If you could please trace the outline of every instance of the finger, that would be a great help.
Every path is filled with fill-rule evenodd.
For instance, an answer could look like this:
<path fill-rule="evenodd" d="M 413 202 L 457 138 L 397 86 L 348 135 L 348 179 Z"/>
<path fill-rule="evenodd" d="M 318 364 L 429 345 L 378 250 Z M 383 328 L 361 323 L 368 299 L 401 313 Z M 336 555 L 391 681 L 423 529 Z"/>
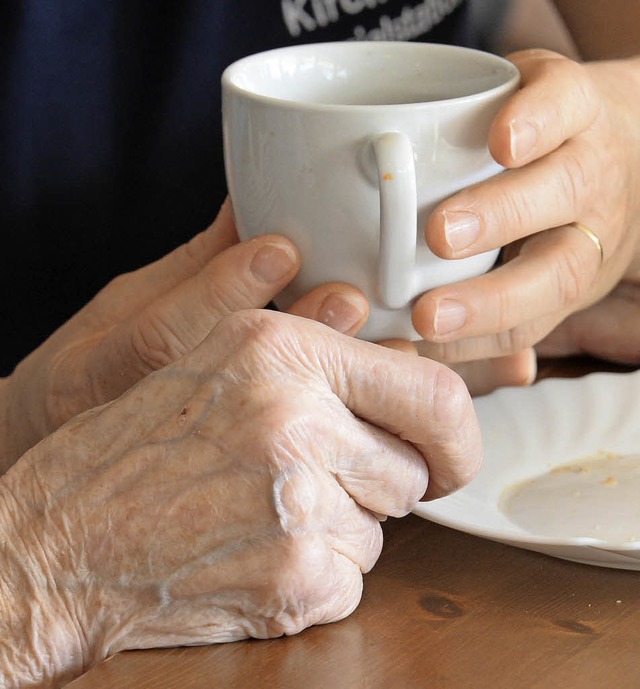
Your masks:
<path fill-rule="evenodd" d="M 334 392 L 355 415 L 372 425 L 377 426 L 412 444 L 426 460 L 429 474 L 426 498 L 434 498 L 452 492 L 471 480 L 478 470 L 482 452 L 478 426 L 470 396 L 461 378 L 446 367 L 433 361 L 354 339 L 340 340 L 339 345 L 325 335 L 322 339 L 324 354 L 319 360 Z"/>
<path fill-rule="evenodd" d="M 347 283 L 331 283 L 321 286 L 304 296 L 296 302 L 287 310 L 290 314 L 312 319 L 324 324 L 340 332 L 350 335 L 355 335 L 362 327 L 368 318 L 369 306 L 367 299 L 361 291 Z"/>
<path fill-rule="evenodd" d="M 598 158 L 602 152 L 582 143 L 569 140 L 587 129 L 597 115 L 600 101 L 583 67 L 550 51 L 525 51 L 512 57 L 522 73 L 522 89 L 510 98 L 494 120 L 490 136 L 490 148 L 496 160 L 507 167 L 526 167 L 515 174 L 511 171 L 464 190 L 439 206 L 431 216 L 426 226 L 426 237 L 429 245 L 436 254 L 444 258 L 459 258 L 502 246 L 515 239 L 580 218 L 585 205 L 593 199 L 593 185 L 599 176 L 589 173 L 589 160 L 601 170 Z"/>
<path fill-rule="evenodd" d="M 560 357 L 585 354 L 618 363 L 632 365 L 640 364 L 640 290 L 637 285 L 623 283 L 615 289 L 613 293 L 594 305 L 567 318 L 535 347 L 541 357 Z"/>
<path fill-rule="evenodd" d="M 547 316 L 523 323 L 515 328 L 495 334 L 477 337 L 470 337 L 444 343 L 434 343 L 423 340 L 418 343 L 418 351 L 421 356 L 444 362 L 449 366 L 457 369 L 459 364 L 497 358 L 505 358 L 532 347 L 550 333 L 562 319 L 564 315 L 555 313 Z M 473 394 L 478 394 L 474 389 Z"/>
<path fill-rule="evenodd" d="M 259 355 L 274 363 L 270 370 L 296 371 L 305 377 L 307 393 L 318 399 L 338 400 L 357 417 L 412 444 L 426 460 L 429 473 L 428 498 L 448 493 L 467 483 L 478 471 L 482 453 L 480 433 L 471 398 L 461 378 L 444 365 L 340 334 L 316 322 L 281 313 L 260 310 L 238 312 L 221 322 L 207 342 L 206 352 L 213 363 L 241 342 L 246 356 L 254 357 L 256 345 Z M 258 380 L 253 385 L 270 384 Z"/>
<path fill-rule="evenodd" d="M 498 388 L 508 386 L 528 386 L 535 380 L 537 369 L 536 357 L 534 349 L 526 349 L 518 353 L 506 356 L 475 361 L 466 361 L 449 365 L 464 381 L 473 397 L 486 394 Z M 403 340 L 389 340 L 378 343 L 410 354 L 418 355 L 422 343 L 410 342 Z"/>
<path fill-rule="evenodd" d="M 383 543 L 383 536 L 380 521 L 373 513 L 353 500 L 348 491 L 340 490 L 341 498 L 332 511 L 327 513 L 329 520 L 327 527 L 329 535 L 329 541 L 333 550 L 356 564 L 362 573 L 368 573 L 373 567 L 381 554 Z"/>
<path fill-rule="evenodd" d="M 213 258 L 197 273 L 149 304 L 143 311 L 116 327 L 95 347 L 88 353 L 87 370 L 99 372 L 99 378 L 103 385 L 124 389 L 150 372 L 166 366 L 197 346 L 224 316 L 238 310 L 263 307 L 293 278 L 299 268 L 299 257 L 293 243 L 277 235 L 262 235 L 248 241 L 233 246 Z"/>
<path fill-rule="evenodd" d="M 504 246 L 515 240 L 530 236 L 548 228 L 561 226 L 580 218 L 590 225 L 598 228 L 609 255 L 615 248 L 606 234 L 611 222 L 600 217 L 584 217 L 596 193 L 598 175 L 588 173 L 599 169 L 598 152 L 575 141 L 571 141 L 545 158 L 534 162 L 519 170 L 511 170 L 462 191 L 439 206 L 429 217 L 426 228 L 426 235 L 430 248 L 442 258 L 461 258 Z"/>
<path fill-rule="evenodd" d="M 91 304 L 93 318 L 100 318 L 109 326 L 124 319 L 137 312 L 147 304 L 173 289 L 183 281 L 197 274 L 215 256 L 237 243 L 238 239 L 228 198 L 222 206 L 216 218 L 208 228 L 157 261 L 135 271 L 119 276 L 97 295 Z"/>
<path fill-rule="evenodd" d="M 358 565 L 332 548 L 330 535 L 309 533 L 295 538 L 288 536 L 277 540 L 255 537 L 218 552 L 214 551 L 189 567 L 183 566 L 174 575 L 168 588 L 169 602 L 160 609 L 149 610 L 155 624 L 141 631 L 149 641 L 158 645 L 172 645 L 230 641 L 246 638 L 270 638 L 295 634 L 312 625 L 334 621 L 348 616 L 358 605 L 362 592 L 362 575 Z M 127 649 L 129 640 L 125 637 L 121 647 Z"/>
<path fill-rule="evenodd" d="M 462 362 L 451 366 L 464 380 L 472 396 L 479 396 L 487 394 L 501 387 L 522 386 L 531 385 L 535 380 L 537 372 L 536 355 L 534 349 L 529 348 L 512 355 L 476 361 Z"/>
<path fill-rule="evenodd" d="M 283 470 L 271 490 L 271 507 L 266 516 L 272 520 L 274 507 L 277 514 L 277 520 L 285 538 L 292 534 L 297 538 L 308 538 L 320 533 L 328 534 L 332 548 L 355 563 L 362 572 L 369 571 L 378 559 L 382 546 L 382 533 L 378 519 L 342 485 L 339 477 L 327 466 L 316 459 L 306 464 L 300 460 Z M 318 439 L 313 433 L 314 422 L 320 420 L 325 408 L 317 410 L 316 419 L 309 420 L 301 436 L 296 442 L 297 450 L 305 457 L 317 456 L 316 444 Z M 353 447 L 359 450 L 366 444 L 367 438 L 344 437 L 346 429 L 333 419 L 333 429 L 336 436 L 328 447 Z M 239 474 L 239 479 L 244 481 L 247 494 L 251 494 L 253 480 L 263 481 L 260 472 L 255 472 L 256 456 L 244 460 L 240 449 L 235 467 L 247 460 L 252 466 L 253 472 Z M 245 537 L 250 538 L 266 515 L 261 501 L 254 501 L 251 521 L 244 520 L 245 527 L 249 532 Z M 230 519 L 234 534 L 238 534 L 243 524 L 243 506 L 238 504 L 239 513 Z M 423 458 L 415 460 L 426 474 Z M 234 493 L 241 494 L 244 490 L 238 486 Z M 253 493 L 259 496 L 261 492 L 257 486 Z M 224 500 L 222 495 L 220 499 L 212 502 L 222 504 Z M 210 492 L 215 499 L 216 485 Z M 307 441 L 310 445 L 302 449 Z M 343 436 L 341 443 L 338 436 Z M 229 453 L 233 450 L 230 444 Z"/>
<path fill-rule="evenodd" d="M 378 342 L 379 345 L 393 349 L 397 351 L 403 352 L 409 354 L 418 355 L 416 344 L 411 341 L 400 339 L 386 339 Z"/>
<path fill-rule="evenodd" d="M 413 325 L 425 340 L 437 343 L 509 332 L 519 326 L 552 313 L 557 313 L 558 323 L 566 313 L 588 297 L 594 298 L 591 292 L 597 278 L 600 291 L 604 292 L 610 289 L 613 278 L 600 263 L 600 255 L 592 241 L 573 227 L 563 227 L 538 234 L 528 240 L 517 257 L 493 271 L 473 279 L 435 289 L 421 296 L 413 307 Z M 516 349 L 511 351 L 495 350 L 489 357 L 512 353 L 533 345 L 535 342 L 513 342 Z"/>
<path fill-rule="evenodd" d="M 425 493 L 429 483 L 429 472 L 423 456 L 412 444 L 369 423 L 353 418 L 352 422 L 335 430 L 337 445 L 343 451 L 336 456 L 334 466 L 330 467 L 340 485 L 357 503 L 371 512 L 387 516 L 402 517 L 409 513 Z"/>
<path fill-rule="evenodd" d="M 496 117 L 491 128 L 489 141 L 490 149 L 495 159 L 506 167 L 519 167 L 556 149 L 563 143 L 588 127 L 597 116 L 600 101 L 595 92 L 584 66 L 561 55 L 545 50 L 526 50 L 511 54 L 507 58 L 517 66 L 521 75 L 521 89 L 508 100 Z"/>

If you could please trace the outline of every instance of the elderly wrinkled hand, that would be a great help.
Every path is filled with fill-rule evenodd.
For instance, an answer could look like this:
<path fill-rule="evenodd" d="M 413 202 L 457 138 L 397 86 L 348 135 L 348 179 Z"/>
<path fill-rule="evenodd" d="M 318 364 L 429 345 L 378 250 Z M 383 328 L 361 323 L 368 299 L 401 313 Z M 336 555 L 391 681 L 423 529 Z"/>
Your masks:
<path fill-rule="evenodd" d="M 380 515 L 404 516 L 424 494 L 433 498 L 456 489 L 474 476 L 481 458 L 479 431 L 469 394 L 461 379 L 444 365 L 341 335 L 314 321 L 266 311 L 246 311 L 224 318 L 202 344 L 176 362 L 148 376 L 116 400 L 76 417 L 24 455 L 0 482 L 0 538 L 4 544 L 0 588 L 0 673 L 11 686 L 26 686 L 40 676 L 43 684 L 72 676 L 117 650 L 184 644 L 200 644 L 295 633 L 308 626 L 344 618 L 359 604 L 363 574 L 374 565 L 382 546 Z"/>
<path fill-rule="evenodd" d="M 9 416 L 4 439 L 0 430 L 4 453 L 0 460 L 10 466 L 23 452 L 76 414 L 113 399 L 147 374 L 177 359 L 200 343 L 223 316 L 244 309 L 263 307 L 294 277 L 300 266 L 296 246 L 280 235 L 265 235 L 239 244 L 230 205 L 227 201 L 210 227 L 160 260 L 132 273 L 118 276 L 76 315 L 19 365 L 11 377 L 3 381 Z M 368 307 L 365 297 L 351 285 L 331 283 L 319 287 L 292 305 L 290 312 L 323 322 L 342 332 L 354 335 L 367 319 Z"/>
<path fill-rule="evenodd" d="M 176 360 L 197 346 L 224 316 L 241 310 L 265 306 L 295 275 L 300 267 L 297 248 L 282 235 L 265 235 L 239 243 L 228 201 L 210 227 L 165 257 L 137 271 L 117 277 L 85 307 L 20 364 L 9 378 L 0 381 L 0 474 L 26 450 L 78 413 L 114 399 L 149 373 Z M 358 289 L 345 283 L 329 283 L 318 287 L 289 307 L 292 314 L 316 320 L 349 335 L 357 334 L 369 315 L 367 299 Z M 483 362 L 471 363 L 458 367 L 474 394 L 482 394 L 500 385 L 530 383 L 535 366 L 530 352 Z"/>
<path fill-rule="evenodd" d="M 638 123 L 640 104 L 640 62 L 639 58 L 579 64 L 549 51 L 527 50 L 509 56 L 522 74 L 522 88 L 507 102 L 493 123 L 489 145 L 496 160 L 509 169 L 495 178 L 467 189 L 444 202 L 430 218 L 426 232 L 428 243 L 439 256 L 456 259 L 517 242 L 505 251 L 505 263 L 484 276 L 433 290 L 416 301 L 413 323 L 426 341 L 421 346 L 421 353 L 449 362 L 508 354 L 536 344 L 571 314 L 598 302 L 623 279 L 636 277 L 640 268 L 640 141 Z M 589 228 L 596 238 L 574 227 L 572 222 Z M 597 240 L 604 251 L 602 264 Z"/>

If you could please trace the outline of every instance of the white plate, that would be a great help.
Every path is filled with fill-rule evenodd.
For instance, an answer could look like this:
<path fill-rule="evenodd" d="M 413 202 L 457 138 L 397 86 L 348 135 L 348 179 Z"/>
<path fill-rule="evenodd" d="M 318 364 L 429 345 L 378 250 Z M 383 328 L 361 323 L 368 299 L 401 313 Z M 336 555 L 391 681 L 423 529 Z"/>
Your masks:
<path fill-rule="evenodd" d="M 640 494 L 629 488 L 640 479 L 640 371 L 622 374 L 595 373 L 578 379 L 548 379 L 528 388 L 503 389 L 475 401 L 484 441 L 484 462 L 479 474 L 471 484 L 453 495 L 428 503 L 420 503 L 414 511 L 419 516 L 459 530 L 507 544 L 586 564 L 626 569 L 640 570 Z M 538 518 L 517 522 L 507 514 L 506 499 L 518 485 L 550 473 L 570 482 L 552 495 L 543 491 L 534 496 L 529 516 L 546 516 L 542 524 Z M 564 471 L 557 468 L 582 463 L 588 459 L 608 464 L 604 473 L 585 471 Z M 637 455 L 624 472 L 620 462 Z M 583 484 L 594 477 L 601 477 L 591 487 Z"/>

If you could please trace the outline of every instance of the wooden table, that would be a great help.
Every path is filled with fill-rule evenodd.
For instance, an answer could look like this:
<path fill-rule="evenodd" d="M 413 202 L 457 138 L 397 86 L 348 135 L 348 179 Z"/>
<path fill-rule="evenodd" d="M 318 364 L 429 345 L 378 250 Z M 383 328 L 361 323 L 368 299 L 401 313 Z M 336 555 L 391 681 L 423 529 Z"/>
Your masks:
<path fill-rule="evenodd" d="M 127 652 L 114 656 L 68 686 L 72 689 L 157 689 L 625 689 L 640 689 L 640 573 L 586 566 L 484 540 L 410 516 L 401 520 L 390 519 L 384 526 L 385 546 L 378 565 L 366 577 L 362 603 L 352 616 L 341 622 L 307 630 L 298 636 L 267 641 L 248 641 L 203 648 Z M 587 361 L 569 365 L 548 364 L 540 375 L 578 375 L 593 365 Z"/>

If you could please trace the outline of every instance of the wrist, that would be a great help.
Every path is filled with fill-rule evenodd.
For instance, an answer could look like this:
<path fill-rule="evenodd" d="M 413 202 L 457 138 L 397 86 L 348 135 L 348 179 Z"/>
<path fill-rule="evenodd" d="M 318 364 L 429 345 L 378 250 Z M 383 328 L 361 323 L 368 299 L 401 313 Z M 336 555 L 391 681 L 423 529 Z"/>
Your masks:
<path fill-rule="evenodd" d="M 48 539 L 41 527 L 43 510 L 32 510 L 33 495 L 22 505 L 11 481 L 17 471 L 0 479 L 0 686 L 11 688 L 60 686 L 81 674 L 86 665 L 87 647 L 79 626 L 74 620 L 74 610 L 59 588 L 59 581 L 46 552 Z"/>

